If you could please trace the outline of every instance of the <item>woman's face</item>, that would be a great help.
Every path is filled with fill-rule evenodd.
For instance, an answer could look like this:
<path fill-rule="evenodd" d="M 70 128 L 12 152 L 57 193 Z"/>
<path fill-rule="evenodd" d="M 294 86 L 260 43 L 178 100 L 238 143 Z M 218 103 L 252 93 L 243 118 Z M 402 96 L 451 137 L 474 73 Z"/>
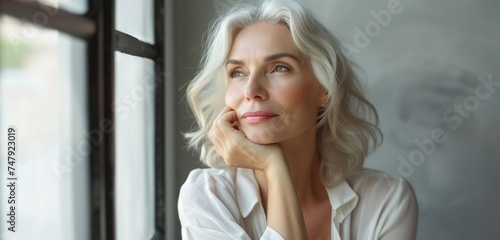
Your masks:
<path fill-rule="evenodd" d="M 308 61 L 301 53 L 293 41 L 290 31 L 283 25 L 266 22 L 260 22 L 249 26 L 241 30 L 236 36 L 226 63 L 226 71 L 228 83 L 225 95 L 225 104 L 236 111 L 238 118 L 237 126 L 251 141 L 261 144 L 279 143 L 295 139 L 307 140 L 306 136 L 315 136 L 317 116 L 319 108 L 323 104 L 324 94 L 311 69 Z"/>

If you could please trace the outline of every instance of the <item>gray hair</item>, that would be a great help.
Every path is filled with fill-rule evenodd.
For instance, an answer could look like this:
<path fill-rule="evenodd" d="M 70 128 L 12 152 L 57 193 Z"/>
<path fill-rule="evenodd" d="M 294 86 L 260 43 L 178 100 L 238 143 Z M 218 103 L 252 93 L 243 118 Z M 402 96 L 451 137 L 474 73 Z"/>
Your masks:
<path fill-rule="evenodd" d="M 208 133 L 217 115 L 225 107 L 224 94 L 226 87 L 226 76 L 224 66 L 231 48 L 233 39 L 240 30 L 255 23 L 263 21 L 282 24 L 290 30 L 294 43 L 309 61 L 316 78 L 326 92 L 327 104 L 319 113 L 317 127 L 317 144 L 321 162 L 321 177 L 326 185 L 333 186 L 350 174 L 363 167 L 365 156 L 379 145 L 382 139 L 382 134 L 378 126 L 378 115 L 373 105 L 363 96 L 360 81 L 353 69 L 355 65 L 345 55 L 337 39 L 305 9 L 299 3 L 289 0 L 268 0 L 258 6 L 244 5 L 235 6 L 215 21 L 210 29 L 199 71 L 195 77 L 190 83 L 187 90 L 187 100 L 194 113 L 199 129 L 184 134 L 190 147 L 197 149 L 201 148 L 200 160 L 209 166 L 217 168 L 227 167 L 221 156 L 216 152 L 212 143 L 208 138 Z M 374 119 L 375 124 L 369 120 Z"/>

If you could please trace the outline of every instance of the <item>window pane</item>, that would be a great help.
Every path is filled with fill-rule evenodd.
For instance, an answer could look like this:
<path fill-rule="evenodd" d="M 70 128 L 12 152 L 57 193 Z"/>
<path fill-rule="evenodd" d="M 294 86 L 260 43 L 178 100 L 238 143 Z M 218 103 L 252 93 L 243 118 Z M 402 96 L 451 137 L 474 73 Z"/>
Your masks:
<path fill-rule="evenodd" d="M 116 0 L 116 29 L 120 31 L 128 34 L 133 36 L 138 39 L 149 43 L 154 44 L 154 21 L 153 0 L 145 0 L 141 1 L 133 0 Z"/>
<path fill-rule="evenodd" d="M 154 234 L 155 223 L 154 218 L 154 111 L 154 93 L 155 85 L 154 64 L 151 60 L 136 57 L 116 52 L 116 75 L 114 108 L 115 112 L 116 132 L 115 138 L 116 146 L 115 176 L 116 188 L 116 221 L 117 239 L 151 239 Z"/>
<path fill-rule="evenodd" d="M 82 14 L 86 13 L 88 9 L 88 5 L 87 0 L 23 0 L 26 2 L 38 2 L 58 9 L 61 8 L 67 11 L 77 14 Z M 48 10 L 49 9 L 44 9 L 45 13 L 50 17 L 58 13 Z"/>
<path fill-rule="evenodd" d="M 87 12 L 88 10 L 88 5 L 87 0 L 57 0 L 59 2 L 62 8 L 70 12 L 72 12 L 78 14 L 83 14 Z M 43 0 L 46 1 L 53 1 L 51 2 L 57 1 L 55 0 Z"/>
<path fill-rule="evenodd" d="M 0 115 L 0 160 L 1 164 L 0 179 L 2 187 L 0 191 L 0 206 L 2 215 L 0 225 L 1 239 L 89 239 L 89 214 L 88 157 L 89 143 L 87 139 L 87 121 L 85 55 L 85 43 L 53 30 L 42 29 L 6 16 L 0 15 Z M 7 153 L 7 128 L 12 125 L 16 131 L 15 163 L 8 164 Z M 8 166 L 14 167 L 13 175 L 17 177 L 15 181 L 15 203 L 6 201 L 13 193 L 5 187 L 8 175 Z M 5 221 L 5 214 L 11 207 L 15 207 L 16 233 L 6 231 L 10 224 Z"/>

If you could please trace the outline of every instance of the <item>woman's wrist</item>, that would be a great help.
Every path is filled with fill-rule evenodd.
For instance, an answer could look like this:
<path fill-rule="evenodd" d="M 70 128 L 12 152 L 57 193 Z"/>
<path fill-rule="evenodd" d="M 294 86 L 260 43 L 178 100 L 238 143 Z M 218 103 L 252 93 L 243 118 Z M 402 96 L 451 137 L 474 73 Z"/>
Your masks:
<path fill-rule="evenodd" d="M 263 171 L 267 182 L 267 221 L 268 225 L 286 239 L 307 239 L 307 232 L 300 203 L 294 187 L 287 160 L 283 157 L 276 156 L 271 159 L 268 165 Z"/>
<path fill-rule="evenodd" d="M 277 179 L 281 179 L 284 177 L 290 177 L 290 174 L 288 164 L 286 160 L 282 154 L 278 153 L 274 153 L 269 156 L 269 161 L 267 165 L 262 171 L 266 177 L 268 183 L 272 182 Z"/>

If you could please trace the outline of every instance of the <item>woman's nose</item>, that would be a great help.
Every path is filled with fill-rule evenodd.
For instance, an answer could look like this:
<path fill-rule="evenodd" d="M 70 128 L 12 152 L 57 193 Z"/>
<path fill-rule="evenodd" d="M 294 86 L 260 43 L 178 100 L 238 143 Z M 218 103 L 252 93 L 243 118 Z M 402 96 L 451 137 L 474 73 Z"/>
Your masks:
<path fill-rule="evenodd" d="M 266 76 L 262 74 L 251 74 L 249 78 L 245 87 L 245 98 L 247 101 L 256 100 L 265 100 L 268 98 L 268 94 L 265 85 L 266 87 Z"/>

